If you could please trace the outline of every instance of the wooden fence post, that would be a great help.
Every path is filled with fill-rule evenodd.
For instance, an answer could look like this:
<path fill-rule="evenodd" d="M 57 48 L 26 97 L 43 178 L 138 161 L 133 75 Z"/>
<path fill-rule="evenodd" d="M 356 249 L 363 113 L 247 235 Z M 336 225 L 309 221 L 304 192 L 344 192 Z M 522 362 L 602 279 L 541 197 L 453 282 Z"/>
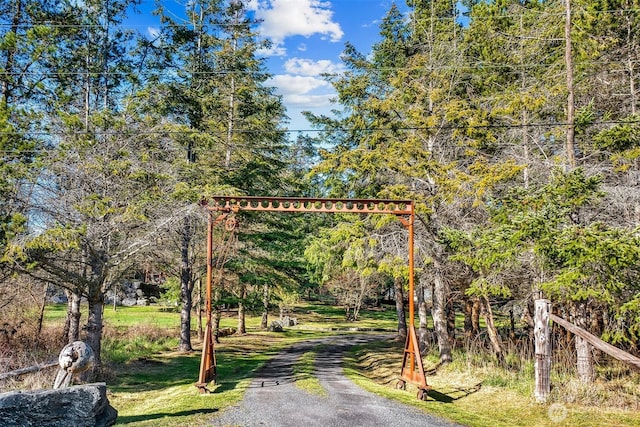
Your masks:
<path fill-rule="evenodd" d="M 549 320 L 551 305 L 550 301 L 545 299 L 537 299 L 535 303 L 534 330 L 535 346 L 535 387 L 534 396 L 538 402 L 543 403 L 547 400 L 550 390 L 551 347 Z"/>

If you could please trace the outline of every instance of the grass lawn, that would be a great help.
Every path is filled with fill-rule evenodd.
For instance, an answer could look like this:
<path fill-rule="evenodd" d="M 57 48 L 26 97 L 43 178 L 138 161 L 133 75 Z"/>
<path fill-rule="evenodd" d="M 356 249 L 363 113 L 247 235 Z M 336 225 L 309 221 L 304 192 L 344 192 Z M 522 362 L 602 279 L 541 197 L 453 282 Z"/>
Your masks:
<path fill-rule="evenodd" d="M 112 306 L 106 305 L 104 311 L 104 323 L 106 327 L 120 328 L 126 328 L 136 326 L 138 327 L 143 325 L 162 328 L 179 328 L 180 324 L 180 316 L 178 312 L 166 310 L 159 306 L 136 306 L 130 307 L 118 306 L 115 311 Z M 48 305 L 45 311 L 44 322 L 47 324 L 64 323 L 66 317 L 67 305 L 65 304 Z M 81 322 L 86 320 L 87 307 L 84 304 L 81 308 L 82 315 Z"/>

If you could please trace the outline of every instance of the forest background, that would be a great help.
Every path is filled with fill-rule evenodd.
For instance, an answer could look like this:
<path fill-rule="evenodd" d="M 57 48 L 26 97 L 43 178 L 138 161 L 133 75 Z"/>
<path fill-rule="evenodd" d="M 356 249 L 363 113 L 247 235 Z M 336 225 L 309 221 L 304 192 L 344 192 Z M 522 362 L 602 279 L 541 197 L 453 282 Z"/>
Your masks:
<path fill-rule="evenodd" d="M 206 218 L 200 202 L 214 195 L 241 195 L 405 199 L 416 200 L 416 296 L 407 296 L 407 230 L 390 218 L 374 217 L 242 214 L 236 240 L 216 239 L 225 262 L 224 278 L 213 297 L 217 320 L 222 307 L 237 307 L 241 334 L 245 309 L 266 313 L 273 303 L 284 306 L 303 295 L 323 291 L 347 306 L 347 316 L 357 317 L 358 302 L 391 294 L 397 301 L 399 335 L 407 334 L 403 305 L 408 297 L 417 299 L 421 343 L 437 345 L 441 362 L 448 363 L 459 340 L 484 339 L 497 361 L 504 361 L 507 338 L 531 356 L 533 299 L 549 298 L 557 314 L 636 355 L 640 330 L 640 123 L 637 115 L 640 5 L 635 1 L 463 1 L 468 14 L 462 25 L 455 1 L 412 0 L 408 17 L 393 4 L 380 27 L 380 38 L 370 52 L 359 52 L 347 42 L 342 56 L 346 72 L 325 75 L 337 92 L 333 116 L 306 115 L 317 131 L 292 138 L 281 98 L 265 83 L 270 77 L 258 52 L 262 47 L 243 1 L 196 1 L 186 4 L 184 20 L 157 9 L 162 25 L 155 41 L 120 26 L 136 1 L 52 1 L 4 0 L 0 2 L 0 271 L 3 342 L 11 343 L 28 324 L 24 309 L 53 288 L 65 290 L 70 300 L 65 335 L 70 342 L 82 336 L 94 349 L 99 376 L 105 297 L 124 279 L 142 271 L 161 272 L 178 283 L 181 314 L 180 350 L 190 351 L 194 292 L 203 277 Z M 595 378 L 594 351 L 585 341 L 574 338 L 578 377 L 587 383 Z M 512 327 L 499 330 L 492 315 L 497 308 L 512 315 Z M 464 333 L 456 339 L 455 312 L 464 313 Z M 81 301 L 87 301 L 87 323 L 81 325 Z M 555 340 L 569 339 L 559 330 Z"/>

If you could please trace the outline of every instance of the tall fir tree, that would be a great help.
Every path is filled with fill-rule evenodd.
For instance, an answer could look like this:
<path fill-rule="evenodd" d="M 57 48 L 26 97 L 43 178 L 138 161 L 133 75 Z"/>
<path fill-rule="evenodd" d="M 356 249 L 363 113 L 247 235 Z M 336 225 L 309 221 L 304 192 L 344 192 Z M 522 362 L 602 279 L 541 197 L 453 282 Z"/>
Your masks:
<path fill-rule="evenodd" d="M 160 100 L 157 113 L 167 117 L 168 126 L 176 132 L 176 143 L 184 147 L 185 155 L 174 196 L 181 204 L 198 202 L 204 197 L 218 194 L 276 194 L 285 188 L 282 179 L 286 164 L 287 141 L 282 127 L 285 117 L 282 101 L 266 83 L 269 77 L 262 59 L 257 55 L 261 46 L 253 29 L 254 23 L 242 1 L 202 1 L 189 3 L 184 20 L 178 20 L 159 10 L 163 26 L 163 35 L 156 46 L 151 46 L 158 64 L 175 71 L 172 75 L 149 81 L 147 92 Z M 203 228 L 191 219 L 186 219 L 180 232 L 181 274 L 181 350 L 191 350 L 190 324 L 191 320 L 192 293 L 196 279 L 202 275 L 202 265 L 194 265 L 190 260 L 196 259 L 189 255 L 202 248 L 202 240 L 194 234 Z M 246 293 L 240 289 L 239 296 Z"/>

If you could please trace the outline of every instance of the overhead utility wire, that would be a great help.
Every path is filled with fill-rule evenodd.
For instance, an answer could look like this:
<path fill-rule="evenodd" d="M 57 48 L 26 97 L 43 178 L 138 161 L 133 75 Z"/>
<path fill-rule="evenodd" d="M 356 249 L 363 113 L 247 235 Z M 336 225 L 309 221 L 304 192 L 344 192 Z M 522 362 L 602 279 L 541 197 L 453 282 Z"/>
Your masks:
<path fill-rule="evenodd" d="M 518 18 L 536 14 L 540 15 L 538 19 L 545 16 L 550 16 L 564 17 L 565 11 L 552 12 L 545 10 L 528 9 L 524 8 L 525 13 L 518 13 L 500 14 L 492 16 L 483 17 L 477 16 L 469 16 L 459 13 L 455 15 L 447 17 L 435 17 L 436 20 L 448 21 L 452 19 L 469 18 L 473 21 L 486 21 L 504 18 Z M 37 21 L 35 22 L 15 25 L 11 23 L 0 23 L 0 28 L 31 28 L 37 26 L 46 26 L 50 28 L 93 28 L 91 27 L 103 28 L 103 24 L 64 24 L 47 21 Z M 586 11 L 578 9 L 574 13 L 574 15 L 586 14 L 593 15 L 628 13 L 640 13 L 640 8 L 625 8 L 623 9 L 611 9 L 599 11 L 595 10 Z M 244 23 L 237 23 L 218 21 L 212 21 L 203 25 L 208 26 L 230 27 L 247 25 Z M 171 24 L 157 23 L 157 26 L 164 28 L 177 28 L 192 27 L 193 25 L 188 22 L 184 24 Z M 118 26 L 119 29 L 136 28 L 146 28 L 155 24 L 122 24 Z"/>
<path fill-rule="evenodd" d="M 481 62 L 479 61 L 473 64 L 451 65 L 416 67 L 375 67 L 367 68 L 361 71 L 396 71 L 401 70 L 408 71 L 412 71 L 416 69 L 427 71 L 454 70 L 476 70 L 492 68 L 495 69 L 512 68 L 517 71 L 518 68 L 549 68 L 550 64 L 537 62 L 525 63 L 502 64 L 498 63 Z M 134 72 L 118 71 L 72 71 L 50 72 L 29 71 L 25 72 L 12 72 L 0 71 L 0 76 L 47 76 L 51 77 L 60 76 L 97 76 L 114 75 L 119 76 L 135 74 L 135 75 L 154 76 L 165 76 L 169 79 L 180 76 L 166 76 L 166 70 L 160 71 L 138 71 Z M 171 71 L 180 71 L 190 75 L 231 75 L 256 74 L 252 72 L 247 72 L 239 70 L 192 71 L 176 68 Z M 574 62 L 579 66 L 610 65 L 619 65 L 640 64 L 640 59 L 634 60 L 604 60 L 582 61 Z M 336 72 L 332 73 L 322 73 L 323 76 L 332 77 L 342 76 L 351 71 L 347 71 L 340 73 Z M 271 74 L 268 71 L 263 74 Z"/>
<path fill-rule="evenodd" d="M 514 124 L 490 124 L 426 126 L 411 126 L 392 128 L 380 128 L 376 127 L 357 129 L 344 128 L 326 129 L 289 129 L 267 130 L 237 129 L 233 132 L 244 134 L 255 134 L 310 133 L 369 132 L 423 131 L 434 130 L 454 130 L 477 129 L 512 129 L 535 128 L 547 128 L 568 126 L 569 122 L 552 122 L 546 123 L 536 122 L 538 123 Z M 54 131 L 50 132 L 44 131 L 28 131 L 24 132 L 2 131 L 0 135 L 61 136 L 93 136 L 97 135 L 108 136 L 127 136 L 131 137 L 149 135 L 191 135 L 195 133 L 212 135 L 219 134 L 226 134 L 226 131 L 196 131 L 192 130 L 174 131 L 156 130 L 158 131 L 133 131 L 129 132 L 115 131 L 90 131 L 74 132 Z M 639 121 L 619 120 L 596 121 L 588 125 L 590 127 L 602 125 L 640 125 Z"/>

